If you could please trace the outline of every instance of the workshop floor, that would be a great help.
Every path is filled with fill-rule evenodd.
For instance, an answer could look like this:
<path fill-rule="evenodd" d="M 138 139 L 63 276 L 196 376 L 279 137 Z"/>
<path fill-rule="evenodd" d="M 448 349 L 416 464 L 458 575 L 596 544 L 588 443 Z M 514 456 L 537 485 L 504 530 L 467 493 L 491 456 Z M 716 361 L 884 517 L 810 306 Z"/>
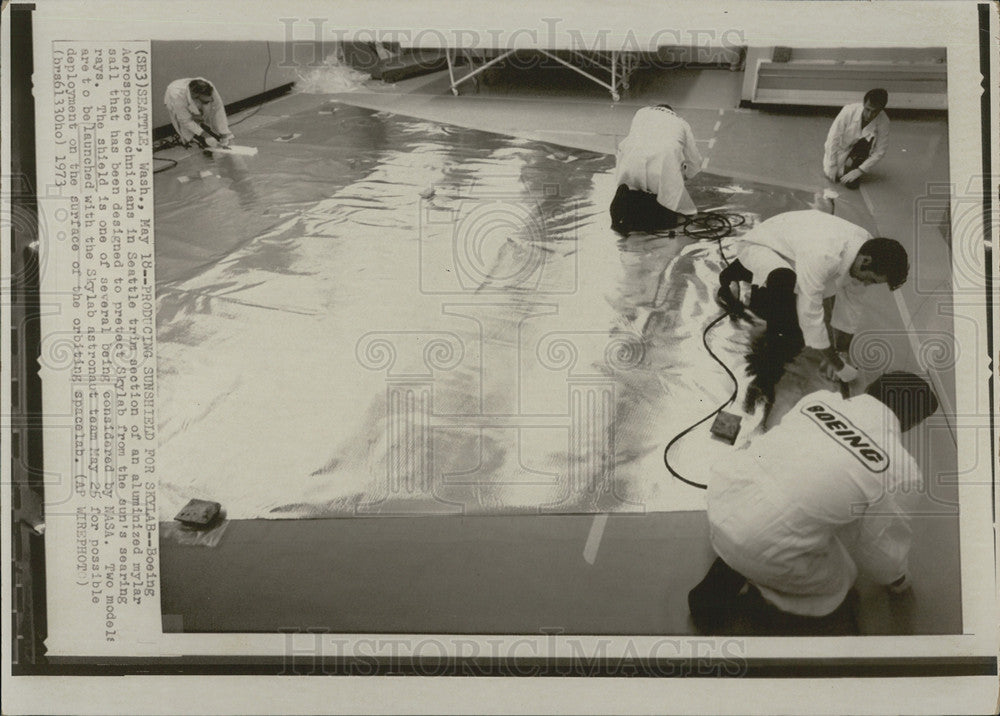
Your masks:
<path fill-rule="evenodd" d="M 352 632 L 538 633 L 540 629 L 561 628 L 570 633 L 693 634 L 685 603 L 686 592 L 701 579 L 712 559 L 703 511 L 581 515 L 359 518 L 320 520 L 233 520 L 217 548 L 193 547 L 162 541 L 163 624 L 166 631 L 266 632 L 293 627 Z M 742 73 L 706 68 L 673 72 L 668 79 L 645 78 L 623 102 L 613 105 L 603 91 L 571 81 L 503 79 L 453 98 L 444 72 L 385 86 L 377 85 L 335 96 L 293 95 L 269 103 L 235 129 L 237 137 L 333 99 L 343 103 L 595 152 L 613 153 L 638 105 L 667 100 L 690 122 L 711 173 L 810 193 L 828 187 L 820 172 L 821 146 L 832 115 L 737 109 Z M 916 325 L 929 339 L 951 330 L 937 308 L 949 293 L 951 267 L 947 236 L 937 225 L 914 225 L 912 209 L 925 198 L 927 184 L 947 181 L 947 124 L 942 118 L 893 120 L 893 146 L 876 175 L 857 193 L 842 191 L 834 212 L 881 234 L 899 239 L 915 257 L 911 282 L 885 300 L 875 320 L 888 327 L 887 349 L 894 367 L 918 368 L 924 339 L 905 328 Z M 946 420 L 937 417 L 911 448 L 922 455 L 929 483 L 923 511 L 914 519 L 913 599 L 890 605 L 882 591 L 862 581 L 862 630 L 868 634 L 932 634 L 961 632 L 957 491 L 945 475 L 955 464 L 955 442 Z M 953 404 L 954 376 L 945 366 L 936 376 L 945 405 Z M 162 155 L 185 160 L 186 150 L 176 149 Z M 561 93 L 537 91 L 539 85 L 564 88 Z M 882 360 L 873 348 L 872 369 Z"/>

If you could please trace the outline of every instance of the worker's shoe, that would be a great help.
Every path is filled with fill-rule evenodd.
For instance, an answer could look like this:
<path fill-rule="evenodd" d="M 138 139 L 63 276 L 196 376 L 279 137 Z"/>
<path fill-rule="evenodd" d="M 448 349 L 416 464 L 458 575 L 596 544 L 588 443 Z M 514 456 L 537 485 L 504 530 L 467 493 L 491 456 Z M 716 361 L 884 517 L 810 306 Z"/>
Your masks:
<path fill-rule="evenodd" d="M 818 617 L 803 616 L 782 611 L 766 600 L 754 585 L 720 559 L 716 559 L 705 578 L 687 596 L 693 623 L 700 633 L 708 635 L 771 636 L 847 636 L 860 634 L 858 623 L 859 599 L 856 591 L 851 589 L 840 606 L 829 615 Z"/>
<path fill-rule="evenodd" d="M 731 568 L 720 558 L 716 558 L 705 577 L 688 595 L 688 604 L 693 623 L 699 632 L 706 635 L 713 635 L 729 633 L 733 622 L 743 610 L 741 603 L 745 602 L 753 589 L 745 577 Z"/>
<path fill-rule="evenodd" d="M 613 221 L 611 226 L 612 230 L 616 232 L 623 239 L 628 237 L 631 232 L 631 228 L 627 223 L 623 221 L 615 222 Z"/>

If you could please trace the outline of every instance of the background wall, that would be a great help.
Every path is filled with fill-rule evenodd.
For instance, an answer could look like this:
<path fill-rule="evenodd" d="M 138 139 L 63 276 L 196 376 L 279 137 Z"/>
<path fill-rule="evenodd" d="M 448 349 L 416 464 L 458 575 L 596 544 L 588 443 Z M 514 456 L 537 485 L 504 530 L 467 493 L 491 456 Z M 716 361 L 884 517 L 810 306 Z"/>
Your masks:
<path fill-rule="evenodd" d="M 837 107 L 860 100 L 866 90 L 876 87 L 886 88 L 890 96 L 890 108 L 947 110 L 946 51 L 942 48 L 804 48 L 757 47 L 748 49 L 741 101 L 763 105 L 807 105 Z"/>

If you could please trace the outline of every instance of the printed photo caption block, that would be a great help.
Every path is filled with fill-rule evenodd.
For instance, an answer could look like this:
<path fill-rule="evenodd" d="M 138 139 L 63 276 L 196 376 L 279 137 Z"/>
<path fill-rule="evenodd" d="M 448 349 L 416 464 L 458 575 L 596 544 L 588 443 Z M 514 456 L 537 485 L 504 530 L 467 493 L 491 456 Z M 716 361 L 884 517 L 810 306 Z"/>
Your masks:
<path fill-rule="evenodd" d="M 159 562 L 156 492 L 155 329 L 150 53 L 148 42 L 52 42 L 49 69 L 36 68 L 37 134 L 39 187 L 41 299 L 43 305 L 41 373 L 43 381 L 47 544 L 75 544 L 75 550 L 46 550 L 50 655 L 155 654 L 160 633 Z M 44 112 L 47 98 L 53 111 Z"/>

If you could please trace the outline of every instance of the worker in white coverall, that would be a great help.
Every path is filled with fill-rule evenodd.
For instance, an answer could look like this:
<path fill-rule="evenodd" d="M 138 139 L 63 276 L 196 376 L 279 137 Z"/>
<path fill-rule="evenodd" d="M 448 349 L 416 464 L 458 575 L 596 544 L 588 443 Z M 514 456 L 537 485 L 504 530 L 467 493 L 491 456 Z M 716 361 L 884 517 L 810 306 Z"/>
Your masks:
<path fill-rule="evenodd" d="M 850 104 L 842 108 L 829 130 L 824 148 L 823 170 L 830 181 L 837 182 L 850 189 L 856 189 L 860 181 L 883 157 L 888 147 L 889 121 L 884 111 L 889 98 L 885 89 L 874 89 L 867 92 L 862 103 Z"/>
<path fill-rule="evenodd" d="M 907 558 L 912 539 L 908 521 L 923 482 L 917 466 L 902 444 L 900 434 L 921 423 L 937 409 L 937 399 L 927 382 L 912 373 L 891 372 L 875 380 L 862 395 L 847 399 L 833 391 L 819 391 L 806 396 L 771 430 L 712 465 L 706 496 L 711 544 L 718 558 L 703 581 L 689 595 L 689 606 L 697 627 L 707 633 L 725 633 L 739 617 L 750 622 L 749 633 L 850 633 L 855 629 L 856 594 L 852 589 L 860 570 L 898 594 L 909 589 Z"/>
<path fill-rule="evenodd" d="M 893 239 L 872 237 L 864 228 L 819 210 L 803 210 L 780 214 L 757 225 L 737 242 L 736 259 L 720 273 L 719 303 L 728 310 L 737 314 L 744 306 L 732 289 L 732 284 L 742 282 L 751 284 L 750 309 L 767 322 L 769 330 L 784 334 L 799 331 L 806 347 L 822 353 L 824 374 L 849 383 L 858 373 L 845 359 L 862 313 L 861 300 L 868 286 L 885 283 L 893 291 L 906 281 L 909 265 L 905 249 Z M 828 330 L 823 300 L 835 297 Z"/>
<path fill-rule="evenodd" d="M 612 228 L 625 236 L 631 231 L 653 231 L 676 227 L 685 216 L 695 215 L 697 210 L 685 186 L 685 180 L 692 178 L 701 170 L 702 158 L 697 148 L 690 125 L 666 105 L 640 108 L 633 117 L 629 133 L 619 146 L 617 157 L 617 193 L 611 205 Z"/>
<path fill-rule="evenodd" d="M 172 123 L 182 143 L 187 147 L 193 140 L 203 148 L 218 145 L 228 147 L 233 137 L 229 127 L 223 101 L 217 89 L 204 78 L 186 78 L 173 81 L 168 85 L 164 99 Z"/>

